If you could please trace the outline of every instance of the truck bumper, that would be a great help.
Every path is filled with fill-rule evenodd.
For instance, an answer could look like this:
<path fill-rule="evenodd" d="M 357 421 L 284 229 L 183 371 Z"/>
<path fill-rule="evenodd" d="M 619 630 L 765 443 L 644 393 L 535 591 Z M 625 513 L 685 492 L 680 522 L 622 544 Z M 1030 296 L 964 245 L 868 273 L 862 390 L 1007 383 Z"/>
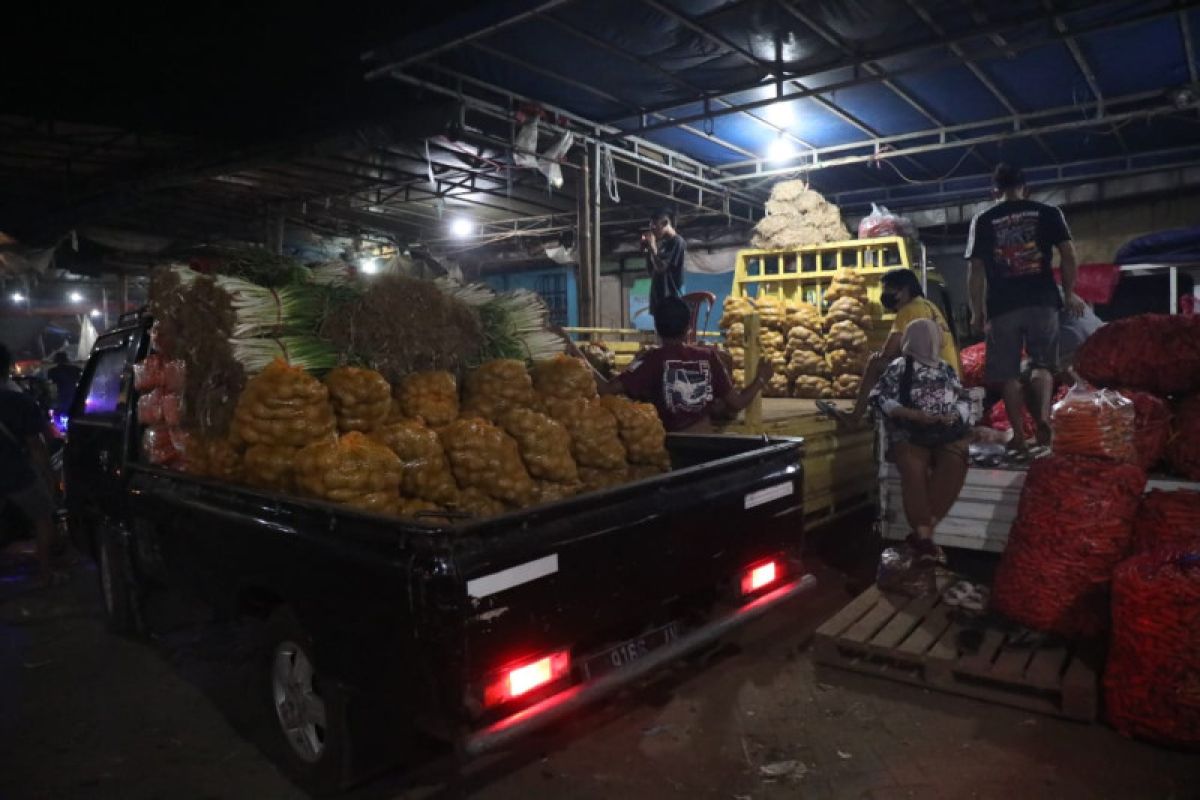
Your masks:
<path fill-rule="evenodd" d="M 670 644 L 654 650 L 626 666 L 593 681 L 576 685 L 468 735 L 462 743 L 463 755 L 474 757 L 499 749 L 526 735 L 561 719 L 583 706 L 593 703 L 639 679 L 659 667 L 706 646 L 791 599 L 814 588 L 817 583 L 815 576 L 807 574 L 794 581 L 776 589 L 699 628 L 685 634 Z"/>

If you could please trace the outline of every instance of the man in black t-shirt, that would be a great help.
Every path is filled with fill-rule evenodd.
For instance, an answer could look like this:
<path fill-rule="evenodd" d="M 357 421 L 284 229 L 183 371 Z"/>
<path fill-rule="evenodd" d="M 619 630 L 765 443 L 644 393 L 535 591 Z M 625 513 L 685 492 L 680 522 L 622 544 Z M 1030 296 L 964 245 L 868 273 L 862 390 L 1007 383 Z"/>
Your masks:
<path fill-rule="evenodd" d="M 69 358 L 65 352 L 60 351 L 54 355 L 55 366 L 48 371 L 47 376 L 56 387 L 54 410 L 62 415 L 68 413 L 74 398 L 75 390 L 82 373 L 81 369 L 69 363 Z"/>
<path fill-rule="evenodd" d="M 673 211 L 663 208 L 650 218 L 650 232 L 643 235 L 643 248 L 647 254 L 647 269 L 651 276 L 649 306 L 650 314 L 654 315 L 661 302 L 668 297 L 678 297 L 682 295 L 684 260 L 686 253 L 686 241 L 675 231 Z"/>
<path fill-rule="evenodd" d="M 965 256 L 970 262 L 968 284 L 973 330 L 986 332 L 986 376 L 988 383 L 1003 384 L 1004 402 L 1010 420 L 1023 419 L 1024 404 L 1020 379 L 1022 351 L 1027 352 L 1033 368 L 1031 382 L 1035 400 L 1034 414 L 1039 444 L 1050 444 L 1049 410 L 1059 346 L 1059 311 L 1062 306 L 1071 317 L 1081 314 L 1087 306 L 1074 292 L 1077 270 L 1075 253 L 1065 218 L 1059 208 L 1027 199 L 1028 190 L 1020 170 L 1002 163 L 996 169 L 992 180 L 999 202 L 972 219 Z M 1020 423 L 1014 423 L 1011 448 L 1021 455 L 1028 452 Z M 1061 297 L 1053 275 L 1053 249 L 1059 250 L 1062 278 Z"/>
<path fill-rule="evenodd" d="M 54 511 L 50 487 L 49 456 L 43 436 L 48 424 L 39 407 L 24 393 L 0 386 L 0 503 L 11 504 L 21 511 L 35 529 L 37 550 L 43 583 L 52 579 L 50 552 L 54 536 L 53 515 Z M 0 384 L 7 382 L 12 363 L 9 351 L 0 344 Z"/>

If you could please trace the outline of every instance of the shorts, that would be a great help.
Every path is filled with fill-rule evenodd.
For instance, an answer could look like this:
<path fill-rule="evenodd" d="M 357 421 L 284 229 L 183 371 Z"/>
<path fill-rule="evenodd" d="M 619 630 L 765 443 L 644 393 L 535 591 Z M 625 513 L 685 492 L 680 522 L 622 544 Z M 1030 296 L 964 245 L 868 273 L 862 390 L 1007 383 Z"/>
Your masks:
<path fill-rule="evenodd" d="M 1059 340 L 1059 311 L 1052 306 L 1030 306 L 1020 308 L 990 319 L 986 340 L 986 357 L 985 378 L 988 383 L 1000 383 L 1020 379 L 1022 350 L 1028 354 L 1031 369 L 1044 369 L 1053 373 L 1057 371 Z"/>
<path fill-rule="evenodd" d="M 51 519 L 55 512 L 54 504 L 48 490 L 42 481 L 36 479 L 25 486 L 0 495 L 0 499 L 11 504 L 21 511 L 30 523 L 34 523 L 42 519 Z"/>

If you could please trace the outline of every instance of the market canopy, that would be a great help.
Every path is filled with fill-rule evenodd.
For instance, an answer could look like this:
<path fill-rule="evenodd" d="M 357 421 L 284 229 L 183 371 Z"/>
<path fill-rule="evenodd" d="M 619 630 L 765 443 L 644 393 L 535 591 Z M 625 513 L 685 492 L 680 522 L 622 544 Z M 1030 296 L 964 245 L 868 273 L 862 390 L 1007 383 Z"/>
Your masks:
<path fill-rule="evenodd" d="M 530 103 L 541 105 L 578 133 L 612 146 L 617 159 L 637 164 L 645 148 L 663 171 L 700 185 L 689 196 L 714 209 L 758 196 L 763 185 L 780 175 L 802 174 L 844 208 L 881 200 L 900 207 L 985 193 L 989 168 L 1002 160 L 1022 165 L 1033 183 L 1064 182 L 1196 163 L 1200 99 L 1195 40 L 1200 17 L 1196 2 L 1070 2 L 1066 0 L 1017 0 L 999 5 L 931 0 L 820 2 L 771 0 L 514 0 L 489 4 L 367 54 L 370 78 L 390 77 L 462 101 L 482 128 L 502 121 Z"/>

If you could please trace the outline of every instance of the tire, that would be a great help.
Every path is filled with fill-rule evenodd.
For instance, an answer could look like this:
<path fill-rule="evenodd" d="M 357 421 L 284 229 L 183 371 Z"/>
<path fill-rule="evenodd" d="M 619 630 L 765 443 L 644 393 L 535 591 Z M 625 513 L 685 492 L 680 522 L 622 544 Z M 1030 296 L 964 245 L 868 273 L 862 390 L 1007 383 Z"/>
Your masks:
<path fill-rule="evenodd" d="M 98 530 L 96 549 L 96 559 L 102 601 L 107 627 L 110 632 L 118 635 L 133 636 L 140 634 L 141 630 L 138 600 L 140 594 L 136 579 L 133 575 L 124 539 L 119 528 L 103 523 Z"/>
<path fill-rule="evenodd" d="M 273 612 L 268 621 L 265 654 L 262 664 L 262 685 L 273 733 L 271 750 L 275 752 L 282 768 L 294 782 L 311 794 L 328 795 L 349 787 L 354 777 L 350 767 L 352 750 L 346 712 L 347 702 L 346 693 L 337 681 L 325 677 L 315 669 L 313 641 L 288 607 L 282 606 Z"/>

